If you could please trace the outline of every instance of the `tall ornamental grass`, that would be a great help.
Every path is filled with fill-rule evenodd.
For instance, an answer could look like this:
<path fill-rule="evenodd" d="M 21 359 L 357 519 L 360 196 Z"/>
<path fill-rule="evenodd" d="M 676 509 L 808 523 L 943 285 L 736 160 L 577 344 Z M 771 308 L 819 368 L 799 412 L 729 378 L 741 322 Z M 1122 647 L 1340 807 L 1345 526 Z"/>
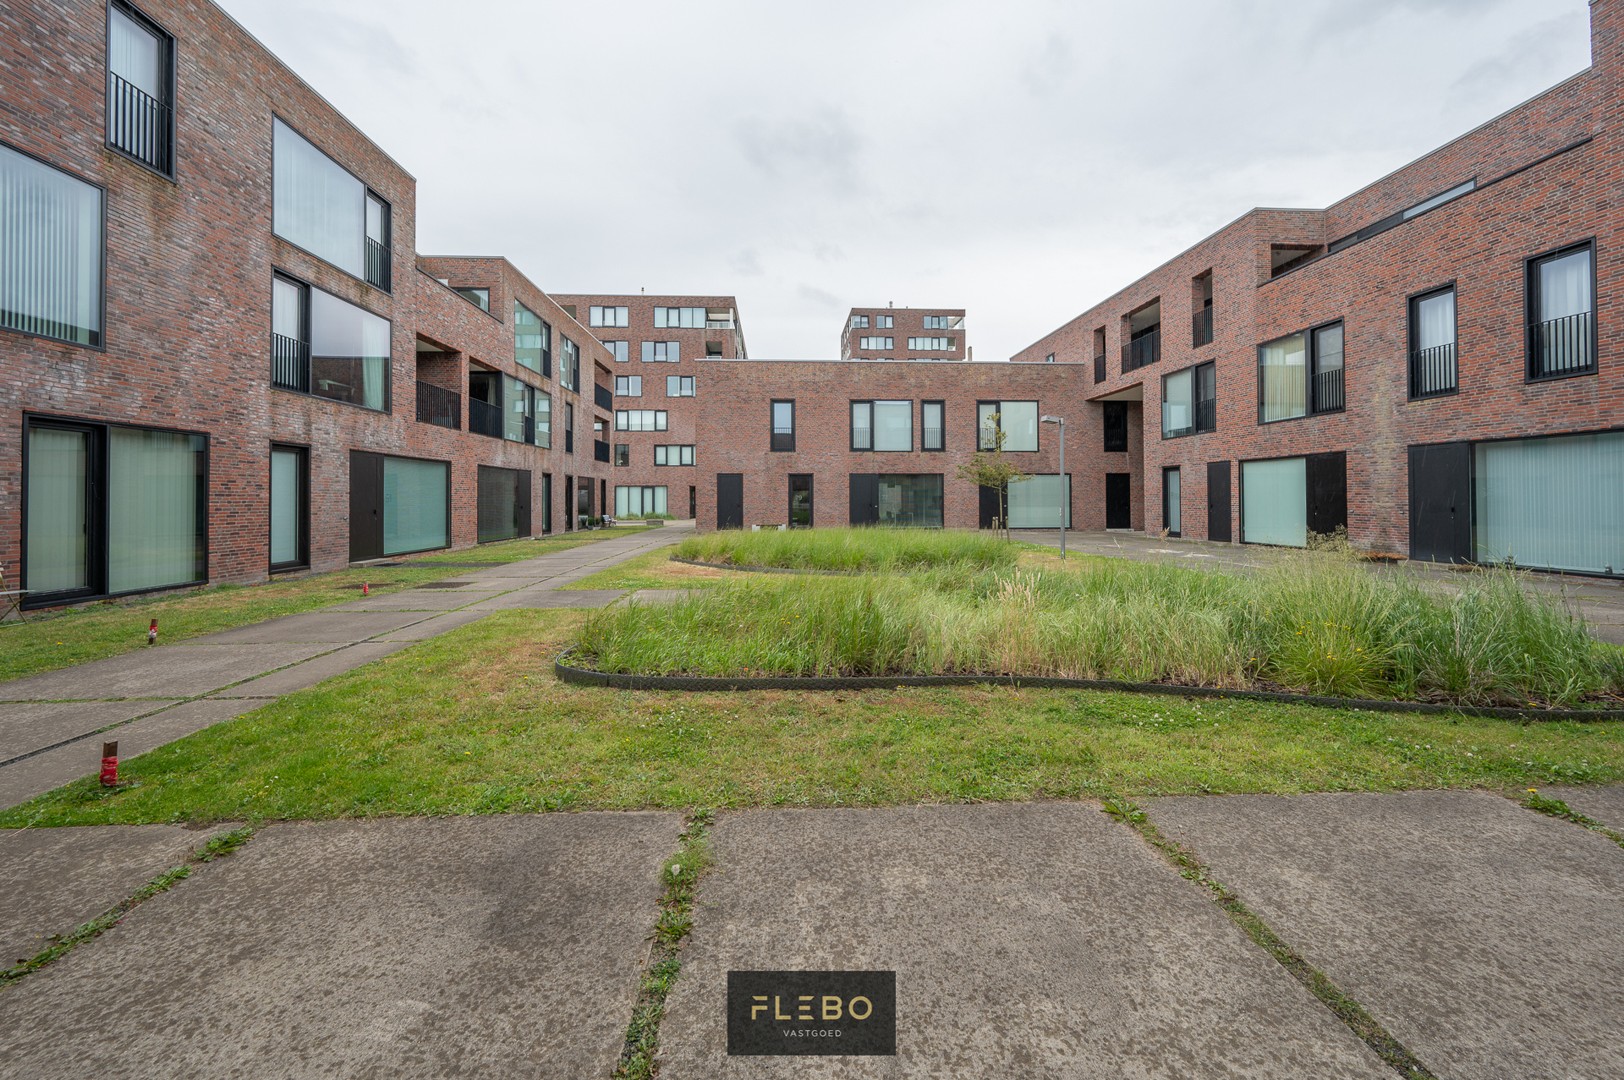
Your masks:
<path fill-rule="evenodd" d="M 1061 571 L 983 570 L 958 563 L 905 576 L 766 578 L 739 581 L 668 606 L 618 606 L 595 614 L 583 631 L 577 655 L 599 671 L 648 674 L 813 676 L 935 674 L 1018 674 L 1241 688 L 1280 688 L 1328 695 L 1475 704 L 1561 706 L 1624 698 L 1624 650 L 1595 642 L 1554 597 L 1525 589 L 1515 572 L 1496 569 L 1463 576 L 1458 592 L 1430 586 L 1409 572 L 1373 573 L 1348 555 L 1305 553 L 1253 575 L 1112 560 Z"/>
<path fill-rule="evenodd" d="M 722 531 L 686 539 L 674 549 L 676 557 L 723 565 L 770 567 L 801 570 L 889 572 L 948 566 L 987 568 L 1014 566 L 1021 548 L 995 537 L 964 531 L 883 528 L 846 528 L 806 530 Z"/>

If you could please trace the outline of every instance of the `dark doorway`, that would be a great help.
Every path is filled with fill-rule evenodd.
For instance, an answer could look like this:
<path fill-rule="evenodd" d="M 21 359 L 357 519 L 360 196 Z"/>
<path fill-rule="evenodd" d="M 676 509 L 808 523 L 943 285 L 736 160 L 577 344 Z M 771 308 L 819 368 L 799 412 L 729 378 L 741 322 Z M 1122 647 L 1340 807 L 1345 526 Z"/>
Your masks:
<path fill-rule="evenodd" d="M 553 529 L 552 502 L 552 477 L 550 473 L 542 473 L 541 501 L 542 511 L 542 530 L 544 534 L 551 533 Z"/>
<path fill-rule="evenodd" d="M 996 528 L 999 522 L 1000 514 L 1000 498 L 999 491 L 996 487 L 982 486 L 979 489 L 979 527 L 985 529 Z"/>
<path fill-rule="evenodd" d="M 476 477 L 476 539 L 481 543 L 531 535 L 530 493 L 532 476 L 529 470 L 516 470 L 480 465 Z"/>
<path fill-rule="evenodd" d="M 350 558 L 352 562 L 381 558 L 383 554 L 383 524 L 381 515 L 383 504 L 383 455 L 352 450 L 350 457 Z"/>
<path fill-rule="evenodd" d="M 1411 559 L 1449 563 L 1471 561 L 1472 543 L 1470 510 L 1472 451 L 1468 442 L 1409 446 L 1409 526 Z"/>
<path fill-rule="evenodd" d="M 1107 473 L 1105 477 L 1105 512 L 1107 529 L 1131 529 L 1131 475 L 1127 473 Z"/>
<path fill-rule="evenodd" d="M 1128 403 L 1121 401 L 1108 401 L 1103 403 L 1103 425 L 1104 429 L 1103 448 L 1104 452 L 1126 452 L 1128 448 Z"/>
<path fill-rule="evenodd" d="M 1228 460 L 1209 462 L 1207 466 L 1207 521 L 1208 539 L 1213 541 L 1232 542 L 1231 485 L 1231 464 Z"/>
<path fill-rule="evenodd" d="M 813 526 L 813 474 L 791 474 L 788 479 L 788 523 L 791 528 L 809 528 Z"/>
<path fill-rule="evenodd" d="M 717 475 L 717 529 L 743 528 L 743 473 L 724 473 Z"/>
<path fill-rule="evenodd" d="M 1307 510 L 1308 532 L 1327 535 L 1347 527 L 1346 456 L 1342 451 L 1309 455 L 1306 460 Z"/>
<path fill-rule="evenodd" d="M 688 518 L 697 521 L 697 489 L 695 485 L 690 485 L 688 499 Z"/>
<path fill-rule="evenodd" d="M 574 480 L 568 473 L 563 476 L 563 496 L 562 501 L 563 519 L 563 527 L 566 532 L 573 530 L 575 526 L 574 515 Z"/>
<path fill-rule="evenodd" d="M 854 526 L 877 524 L 879 519 L 879 474 L 850 474 L 849 523 Z"/>

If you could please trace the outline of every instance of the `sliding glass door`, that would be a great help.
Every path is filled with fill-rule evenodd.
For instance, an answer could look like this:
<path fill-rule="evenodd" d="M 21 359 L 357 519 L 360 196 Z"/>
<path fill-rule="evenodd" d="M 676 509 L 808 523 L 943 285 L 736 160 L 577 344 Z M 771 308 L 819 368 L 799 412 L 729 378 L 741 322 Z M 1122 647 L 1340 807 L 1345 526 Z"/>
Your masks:
<path fill-rule="evenodd" d="M 90 496 L 94 486 L 91 469 L 99 457 L 95 430 L 38 425 L 30 427 L 27 447 L 26 496 L 26 553 L 23 585 L 36 597 L 50 595 L 66 598 L 75 595 L 100 593 L 99 574 L 92 575 L 90 549 L 95 520 Z"/>

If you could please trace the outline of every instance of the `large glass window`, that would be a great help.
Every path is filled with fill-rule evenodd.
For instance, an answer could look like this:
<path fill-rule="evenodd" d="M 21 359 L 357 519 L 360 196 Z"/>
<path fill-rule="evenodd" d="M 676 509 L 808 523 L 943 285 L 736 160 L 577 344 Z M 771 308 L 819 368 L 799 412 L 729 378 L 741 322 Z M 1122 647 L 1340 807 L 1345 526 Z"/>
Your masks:
<path fill-rule="evenodd" d="M 795 450 L 795 404 L 793 400 L 773 400 L 771 406 L 770 451 L 785 452 Z"/>
<path fill-rule="evenodd" d="M 696 392 L 695 376 L 667 376 L 666 391 L 668 397 L 694 397 Z"/>
<path fill-rule="evenodd" d="M 1306 334 L 1298 333 L 1262 345 L 1259 349 L 1260 421 L 1264 423 L 1304 416 L 1307 411 L 1307 367 Z"/>
<path fill-rule="evenodd" d="M 172 98 L 173 38 L 122 0 L 116 0 L 109 7 L 108 44 L 107 143 L 166 176 L 173 173 L 173 102 Z"/>
<path fill-rule="evenodd" d="M 1002 435 L 1002 450 L 1016 452 L 1032 452 L 1038 450 L 1038 401 L 1006 401 L 992 402 L 978 402 L 978 446 L 982 451 L 999 449 Z"/>
<path fill-rule="evenodd" d="M 676 341 L 643 341 L 641 345 L 641 361 L 646 362 L 678 362 L 680 358 L 680 343 Z"/>
<path fill-rule="evenodd" d="M 1244 542 L 1304 547 L 1307 539 L 1307 479 L 1306 458 L 1293 458 L 1241 463 L 1241 523 Z"/>
<path fill-rule="evenodd" d="M 1528 298 L 1529 320 L 1528 375 L 1531 380 L 1592 372 L 1596 365 L 1593 248 L 1587 244 L 1536 259 L 1529 264 Z"/>
<path fill-rule="evenodd" d="M 33 426 L 29 430 L 25 484 L 26 550 L 23 584 L 37 599 L 43 596 L 101 591 L 93 585 L 93 535 L 97 509 L 90 505 L 94 469 L 99 467 L 101 456 L 96 436 L 86 429 Z"/>
<path fill-rule="evenodd" d="M 913 402 L 905 401 L 858 401 L 852 403 L 851 450 L 911 451 L 913 447 Z"/>
<path fill-rule="evenodd" d="M 561 342 L 559 373 L 559 382 L 566 389 L 579 390 L 580 357 L 578 344 L 566 337 Z"/>
<path fill-rule="evenodd" d="M 1057 529 L 1061 520 L 1063 506 L 1067 528 L 1071 526 L 1070 487 L 1070 475 L 1063 478 L 1056 474 L 1038 474 L 1009 484 L 1007 490 L 1008 519 L 1010 528 L 1034 528 Z"/>
<path fill-rule="evenodd" d="M 378 279 L 378 266 L 387 266 L 386 256 L 381 264 L 374 255 L 369 272 L 368 241 L 388 251 L 388 204 L 367 190 L 365 184 L 278 118 L 273 121 L 273 230 L 278 235 L 347 272 L 386 289 L 389 281 Z"/>
<path fill-rule="evenodd" d="M 595 327 L 628 327 L 628 308 L 624 306 L 607 306 L 591 305 L 589 309 L 589 325 Z"/>
<path fill-rule="evenodd" d="M 615 376 L 614 394 L 617 396 L 638 397 L 642 396 L 642 376 Z"/>
<path fill-rule="evenodd" d="M 615 415 L 615 430 L 620 431 L 665 431 L 668 427 L 668 413 L 664 410 L 616 410 Z"/>
<path fill-rule="evenodd" d="M 456 287 L 454 291 L 483 310 L 490 312 L 490 289 L 486 287 Z"/>
<path fill-rule="evenodd" d="M 449 463 L 390 457 L 383 460 L 383 554 L 393 555 L 449 546 L 448 524 Z"/>
<path fill-rule="evenodd" d="M 0 327 L 96 347 L 103 343 L 102 261 L 103 257 L 103 191 L 0 143 Z"/>
<path fill-rule="evenodd" d="M 945 351 L 953 348 L 953 339 L 945 336 L 917 336 L 908 338 L 908 349 L 913 350 L 936 351 Z"/>
<path fill-rule="evenodd" d="M 1167 438 L 1190 434 L 1194 432 L 1194 368 L 1188 368 L 1163 378 L 1162 411 L 1162 436 Z"/>
<path fill-rule="evenodd" d="M 1484 443 L 1474 446 L 1474 478 L 1475 558 L 1482 562 L 1512 561 L 1521 566 L 1613 575 L 1624 575 L 1624 431 L 1598 434 Z"/>
<path fill-rule="evenodd" d="M 550 327 L 533 311 L 517 299 L 514 304 L 514 342 L 516 363 L 546 377 L 551 377 L 550 348 Z"/>
<path fill-rule="evenodd" d="M 387 410 L 391 351 L 391 322 L 323 291 L 278 274 L 273 279 L 272 314 L 272 384 L 280 387 L 381 410 Z"/>
<path fill-rule="evenodd" d="M 629 343 L 625 341 L 605 341 L 601 343 L 610 351 L 615 362 L 624 363 L 629 361 Z"/>
<path fill-rule="evenodd" d="M 503 375 L 504 420 L 503 437 L 511 441 L 533 443 L 535 438 L 534 412 L 536 391 L 533 387 L 509 376 Z"/>
<path fill-rule="evenodd" d="M 551 448 L 551 420 L 552 398 L 551 394 L 537 389 L 535 393 L 535 429 L 536 435 L 535 444 L 542 448 Z"/>
<path fill-rule="evenodd" d="M 870 324 L 868 315 L 857 315 L 853 314 L 850 323 L 851 328 L 860 329 L 867 329 Z"/>
<path fill-rule="evenodd" d="M 1181 470 L 1177 467 L 1163 467 L 1163 525 L 1170 536 L 1180 536 L 1182 511 L 1181 492 Z"/>
<path fill-rule="evenodd" d="M 668 514 L 667 488 L 663 486 L 615 486 L 615 517 L 620 518 L 632 518 Z"/>
<path fill-rule="evenodd" d="M 943 526 L 943 478 L 941 474 L 907 475 L 883 475 L 878 475 L 878 524 L 901 527 L 928 527 L 939 528 Z"/>
<path fill-rule="evenodd" d="M 272 447 L 270 463 L 270 569 L 275 570 L 304 566 L 308 563 L 307 451 L 301 447 Z"/>
<path fill-rule="evenodd" d="M 517 470 L 479 465 L 476 477 L 476 538 L 479 543 L 515 538 L 528 534 L 530 527 L 529 497 L 531 474 L 528 470 Z"/>
<path fill-rule="evenodd" d="M 695 445 L 678 444 L 676 445 L 656 445 L 654 449 L 654 465 L 659 466 L 692 466 L 695 462 Z"/>
<path fill-rule="evenodd" d="M 1452 392 L 1458 388 L 1456 344 L 1457 323 L 1455 289 L 1451 286 L 1411 299 L 1409 307 L 1410 328 L 1409 397 L 1418 398 Z"/>
<path fill-rule="evenodd" d="M 921 449 L 927 451 L 939 451 L 945 449 L 944 421 L 945 403 L 941 401 L 923 401 L 921 405 L 921 426 L 922 430 Z"/>
<path fill-rule="evenodd" d="M 706 328 L 707 309 L 703 307 L 654 307 L 654 324 L 656 328 Z"/>
<path fill-rule="evenodd" d="M 859 348 L 866 350 L 891 350 L 894 346 L 894 338 L 890 336 L 861 336 L 859 340 Z"/>

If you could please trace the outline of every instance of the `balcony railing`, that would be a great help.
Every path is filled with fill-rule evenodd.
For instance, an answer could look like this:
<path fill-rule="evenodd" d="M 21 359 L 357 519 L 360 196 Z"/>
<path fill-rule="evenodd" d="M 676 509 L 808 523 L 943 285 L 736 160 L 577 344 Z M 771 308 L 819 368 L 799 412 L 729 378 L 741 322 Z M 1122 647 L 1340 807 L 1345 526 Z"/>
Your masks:
<path fill-rule="evenodd" d="M 470 397 L 468 401 L 468 430 L 474 433 L 496 438 L 504 438 L 503 412 L 500 407 L 479 399 Z"/>
<path fill-rule="evenodd" d="M 1344 368 L 1339 367 L 1315 372 L 1312 377 L 1313 386 L 1312 410 L 1315 414 L 1342 411 L 1345 405 L 1344 384 Z"/>
<path fill-rule="evenodd" d="M 1194 313 L 1192 317 L 1192 347 L 1198 347 L 1210 343 L 1213 339 L 1213 308 L 1208 306 Z"/>
<path fill-rule="evenodd" d="M 387 292 L 391 290 L 391 268 L 390 251 L 386 246 L 368 236 L 365 240 L 365 273 L 367 282 Z"/>
<path fill-rule="evenodd" d="M 605 386 L 594 384 L 594 399 L 597 406 L 608 411 L 614 411 L 613 392 Z"/>
<path fill-rule="evenodd" d="M 1410 382 L 1409 393 L 1411 398 L 1419 398 L 1454 391 L 1458 385 L 1458 378 L 1455 342 L 1411 352 L 1409 364 Z"/>
<path fill-rule="evenodd" d="M 272 386 L 307 393 L 310 389 L 310 353 L 308 344 L 291 337 L 272 333 Z"/>
<path fill-rule="evenodd" d="M 1106 368 L 1106 355 L 1103 353 L 1094 357 L 1093 365 L 1094 369 L 1094 382 L 1097 384 L 1105 381 L 1107 373 Z"/>
<path fill-rule="evenodd" d="M 418 421 L 455 430 L 461 430 L 461 395 L 456 392 L 418 380 L 416 384 L 416 417 Z"/>
<path fill-rule="evenodd" d="M 1124 344 L 1122 348 L 1122 371 L 1127 372 L 1158 362 L 1160 358 L 1160 330 L 1159 326 L 1149 332 Z"/>
<path fill-rule="evenodd" d="M 1533 379 L 1552 378 L 1595 371 L 1595 313 L 1590 311 L 1532 324 L 1528 327 L 1528 378 Z"/>
<path fill-rule="evenodd" d="M 594 457 L 596 461 L 607 463 L 610 461 L 610 444 L 604 440 L 594 440 Z"/>
<path fill-rule="evenodd" d="M 1195 431 L 1199 433 L 1215 431 L 1216 427 L 1216 398 L 1197 399 L 1195 406 Z"/>
<path fill-rule="evenodd" d="M 169 106 L 114 73 L 109 72 L 107 98 L 107 138 L 111 145 L 165 175 L 173 173 L 173 115 Z"/>

